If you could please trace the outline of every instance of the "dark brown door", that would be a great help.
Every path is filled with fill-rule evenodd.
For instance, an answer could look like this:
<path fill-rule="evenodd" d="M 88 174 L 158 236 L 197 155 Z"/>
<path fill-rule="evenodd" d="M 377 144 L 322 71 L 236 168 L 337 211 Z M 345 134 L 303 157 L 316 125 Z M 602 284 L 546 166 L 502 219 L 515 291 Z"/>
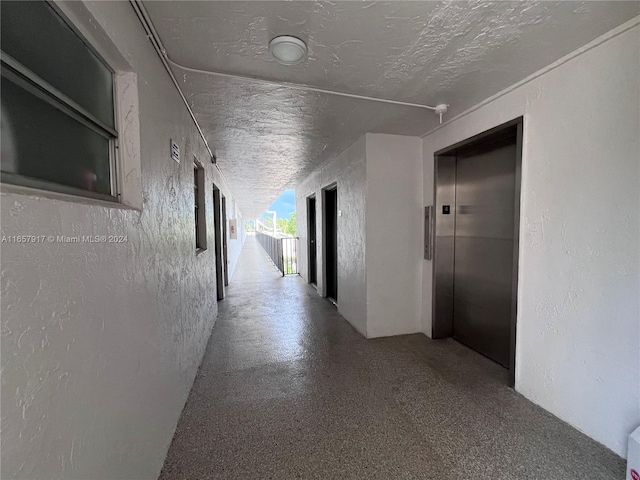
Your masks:
<path fill-rule="evenodd" d="M 307 211 L 308 233 L 308 239 L 309 265 L 308 267 L 309 275 L 308 281 L 313 284 L 317 284 L 317 261 L 316 238 L 316 200 L 314 196 L 307 199 Z"/>
<path fill-rule="evenodd" d="M 227 223 L 226 202 L 226 198 L 222 195 L 222 212 L 221 216 L 222 224 L 222 231 L 223 263 L 224 283 L 225 287 L 229 285 L 228 272 L 228 257 L 227 234 Z"/>
<path fill-rule="evenodd" d="M 222 245 L 221 216 L 221 194 L 219 189 L 214 184 L 213 193 L 214 221 L 215 255 L 216 281 L 217 300 L 222 300 L 224 297 L 224 275 Z"/>
<path fill-rule="evenodd" d="M 337 302 L 338 300 L 338 261 L 337 238 L 337 231 L 338 227 L 337 222 L 338 213 L 337 202 L 337 189 L 325 190 L 325 225 L 326 237 L 325 241 L 326 265 L 326 292 L 327 296 Z"/>

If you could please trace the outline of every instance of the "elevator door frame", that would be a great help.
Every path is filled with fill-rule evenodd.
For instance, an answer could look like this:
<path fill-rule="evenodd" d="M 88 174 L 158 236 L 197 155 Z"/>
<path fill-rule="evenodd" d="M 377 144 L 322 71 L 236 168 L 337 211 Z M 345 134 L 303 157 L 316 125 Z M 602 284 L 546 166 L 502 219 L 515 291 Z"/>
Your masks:
<path fill-rule="evenodd" d="M 449 337 L 453 335 L 453 270 L 454 252 L 450 241 L 443 240 L 439 242 L 438 219 L 438 213 L 444 204 L 450 204 L 455 205 L 455 192 L 452 198 L 438 198 L 438 186 L 439 174 L 438 165 L 444 165 L 448 162 L 455 162 L 455 154 L 456 150 L 513 128 L 516 127 L 516 157 L 514 205 L 513 270 L 511 292 L 509 384 L 515 387 L 516 335 L 519 245 L 520 227 L 521 184 L 523 116 L 515 119 L 475 136 L 438 151 L 434 155 L 434 173 L 433 258 L 433 271 L 432 338 L 436 339 Z M 446 225 L 440 224 L 440 233 L 446 233 Z M 455 189 L 455 178 L 448 180 L 453 180 Z"/>

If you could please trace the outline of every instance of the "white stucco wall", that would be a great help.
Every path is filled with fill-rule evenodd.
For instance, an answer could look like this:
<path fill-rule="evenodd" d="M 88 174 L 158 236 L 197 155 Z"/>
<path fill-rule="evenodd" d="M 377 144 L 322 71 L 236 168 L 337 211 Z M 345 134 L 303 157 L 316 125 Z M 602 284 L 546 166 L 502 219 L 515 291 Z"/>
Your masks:
<path fill-rule="evenodd" d="M 421 332 L 421 263 L 415 258 L 422 250 L 422 142 L 420 138 L 392 135 L 366 134 L 334 160 L 316 171 L 296 188 L 300 274 L 308 281 L 307 197 L 316 195 L 317 223 L 317 284 L 319 294 L 324 296 L 322 220 L 323 216 L 322 189 L 332 184 L 338 184 L 338 208 L 341 214 L 338 218 L 338 311 L 359 331 L 367 338 Z"/>
<path fill-rule="evenodd" d="M 308 248 L 306 198 L 315 194 L 316 200 L 317 287 L 320 295 L 325 296 L 326 289 L 323 267 L 323 206 L 322 190 L 333 184 L 337 184 L 338 200 L 338 209 L 341 213 L 338 219 L 338 310 L 361 334 L 366 335 L 367 304 L 366 299 L 365 228 L 366 170 L 366 137 L 362 136 L 359 140 L 344 151 L 335 159 L 320 168 L 296 187 L 297 223 L 299 239 L 301 276 L 308 281 Z"/>
<path fill-rule="evenodd" d="M 193 216 L 193 157 L 203 163 L 209 193 L 214 181 L 231 202 L 233 196 L 209 161 L 198 133 L 128 2 L 97 2 L 87 4 L 95 18 L 83 13 L 87 28 L 106 32 L 138 77 L 139 92 L 142 210 L 124 209 L 89 201 L 55 199 L 6 192 L 1 195 L 2 235 L 127 235 L 127 243 L 71 244 L 2 244 L 2 478 L 42 479 L 63 478 L 156 479 L 217 315 L 214 252 L 212 193 L 206 195 L 208 250 L 196 255 Z M 169 157 L 169 137 L 180 143 L 182 163 L 178 164 Z M 242 239 L 228 242 L 232 272 L 240 251 Z M 242 228 L 241 212 L 229 208 Z"/>
<path fill-rule="evenodd" d="M 394 135 L 367 134 L 366 154 L 367 184 L 366 226 L 367 310 L 367 334 L 368 338 L 421 332 L 421 320 L 422 265 L 419 260 L 422 249 L 422 224 L 423 220 L 422 199 L 422 142 L 420 138 Z"/>
<path fill-rule="evenodd" d="M 236 268 L 238 260 L 240 256 L 242 248 L 246 239 L 245 222 L 243 218 L 242 213 L 238 208 L 235 198 L 231 196 L 226 196 L 230 193 L 225 182 L 221 178 L 222 190 L 223 194 L 227 197 L 226 219 L 227 225 L 226 231 L 228 251 L 228 270 L 229 282 L 231 280 Z M 231 239 L 231 234 L 229 225 L 229 221 L 234 219 L 236 220 L 237 235 L 237 239 Z M 219 184 L 214 181 L 216 186 Z M 221 176 L 217 175 L 218 179 Z"/>
<path fill-rule="evenodd" d="M 424 205 L 433 203 L 433 152 L 524 115 L 519 289 L 518 296 L 516 390 L 624 457 L 626 453 L 626 437 L 640 422 L 640 306 L 639 295 L 640 143 L 640 30 L 637 18 L 517 87 L 503 93 L 439 129 L 424 138 Z M 423 293 L 423 329 L 429 335 L 431 328 L 431 262 L 424 262 Z"/>

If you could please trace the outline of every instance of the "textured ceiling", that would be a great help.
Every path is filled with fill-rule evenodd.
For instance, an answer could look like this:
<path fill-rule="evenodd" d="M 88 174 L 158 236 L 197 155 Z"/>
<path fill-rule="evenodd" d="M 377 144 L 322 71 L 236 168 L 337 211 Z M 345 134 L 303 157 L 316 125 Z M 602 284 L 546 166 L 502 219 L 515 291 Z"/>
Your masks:
<path fill-rule="evenodd" d="M 393 1 L 389 2 L 299 2 L 239 1 L 225 2 L 145 1 L 145 5 L 171 60 L 194 68 L 310 85 L 321 88 L 423 104 L 449 103 L 452 117 L 551 63 L 640 13 L 640 2 L 591 1 L 587 2 L 478 1 L 460 2 Z M 256 218 L 287 187 L 292 186 L 324 162 L 335 156 L 366 132 L 420 135 L 437 126 L 437 116 L 428 110 L 329 95 L 251 81 L 187 72 L 173 68 L 246 218 Z M 309 57 L 303 64 L 282 67 L 268 54 L 268 40 L 283 33 L 299 37 L 309 45 Z"/>

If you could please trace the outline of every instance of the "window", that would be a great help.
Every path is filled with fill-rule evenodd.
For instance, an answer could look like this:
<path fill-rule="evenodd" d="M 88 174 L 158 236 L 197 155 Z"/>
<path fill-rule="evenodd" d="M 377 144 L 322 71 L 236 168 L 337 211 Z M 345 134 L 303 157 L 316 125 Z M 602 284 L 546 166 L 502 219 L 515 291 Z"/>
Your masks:
<path fill-rule="evenodd" d="M 204 169 L 198 164 L 194 162 L 194 202 L 195 224 L 195 230 L 196 250 L 206 250 L 206 219 L 204 205 Z"/>
<path fill-rule="evenodd" d="M 2 124 L 1 178 L 3 182 L 42 189 L 109 200 L 116 200 L 115 143 L 117 136 L 114 111 L 114 76 L 112 71 L 49 3 L 42 1 L 24 2 L 0 2 L 2 63 L 1 82 Z"/>

